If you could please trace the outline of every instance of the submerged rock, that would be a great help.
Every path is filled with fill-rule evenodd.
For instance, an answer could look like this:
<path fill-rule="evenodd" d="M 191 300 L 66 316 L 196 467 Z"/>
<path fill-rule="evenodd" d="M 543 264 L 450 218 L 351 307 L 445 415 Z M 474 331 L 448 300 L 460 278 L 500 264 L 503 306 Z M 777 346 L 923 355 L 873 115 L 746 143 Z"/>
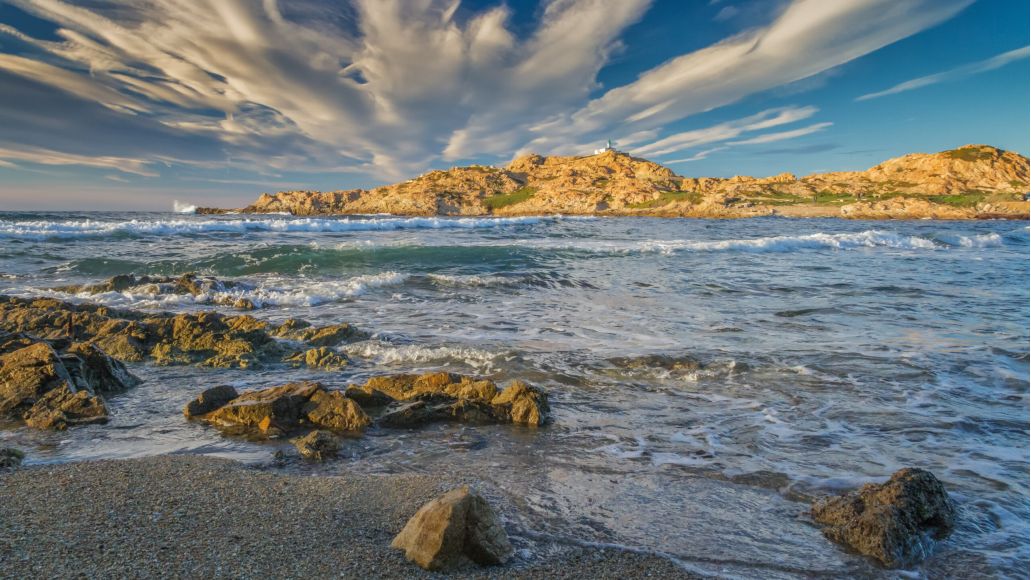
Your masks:
<path fill-rule="evenodd" d="M 460 566 L 466 559 L 481 565 L 495 565 L 507 562 L 513 551 L 506 532 L 489 504 L 479 495 L 464 486 L 451 491 L 421 507 L 391 543 L 391 547 L 403 550 L 408 559 L 426 570 L 445 570 Z"/>
<path fill-rule="evenodd" d="M 292 441 L 300 454 L 306 458 L 321 461 L 334 457 L 339 451 L 341 447 L 340 441 L 338 437 L 329 431 L 318 430 L 314 430 L 307 435 L 296 439 Z"/>
<path fill-rule="evenodd" d="M 344 356 L 339 354 L 327 347 L 319 347 L 296 353 L 283 360 L 297 366 L 303 365 L 311 368 L 315 368 L 329 371 L 342 369 L 348 365 L 348 359 Z"/>
<path fill-rule="evenodd" d="M 5 447 L 0 449 L 0 469 L 13 468 L 20 466 L 25 456 L 24 452 L 14 448 Z"/>
<path fill-rule="evenodd" d="M 922 560 L 930 553 L 935 541 L 942 540 L 950 535 L 956 524 L 956 507 L 941 482 L 931 473 L 920 469 L 908 468 L 897 472 L 884 484 L 865 484 L 859 490 L 839 496 L 820 499 L 812 504 L 812 514 L 814 521 L 827 526 L 823 531 L 826 536 L 834 541 L 844 544 L 893 568 L 910 566 Z"/>
<path fill-rule="evenodd" d="M 95 346 L 116 359 L 135 362 L 149 360 L 162 365 L 189 364 L 225 368 L 245 368 L 282 362 L 297 352 L 297 347 L 278 339 L 298 340 L 319 347 L 331 346 L 340 341 L 364 336 L 347 323 L 316 327 L 299 322 L 284 329 L 284 325 L 273 328 L 266 322 L 247 315 L 230 316 L 215 312 L 174 314 L 166 313 L 140 313 L 87 304 L 73 304 L 51 299 L 28 299 L 0 296 L 0 330 L 29 333 L 44 339 L 76 341 Z M 317 350 L 310 356 L 313 363 L 321 368 L 334 369 L 347 360 L 333 358 L 333 353 Z"/>
<path fill-rule="evenodd" d="M 63 341 L 44 341 L 24 335 L 4 334 L 0 339 L 0 344 L 6 352 L 0 356 L 0 415 L 24 420 L 29 427 L 45 429 L 63 429 L 77 425 L 106 422 L 108 415 L 106 406 L 101 394 L 121 392 L 138 384 L 140 380 L 130 373 L 121 362 L 115 360 L 93 345 Z"/>
<path fill-rule="evenodd" d="M 607 361 L 617 367 L 631 370 L 644 369 L 660 369 L 672 372 L 687 372 L 697 370 L 702 367 L 701 362 L 687 354 L 677 356 L 661 354 L 653 354 L 634 357 L 613 357 Z"/>

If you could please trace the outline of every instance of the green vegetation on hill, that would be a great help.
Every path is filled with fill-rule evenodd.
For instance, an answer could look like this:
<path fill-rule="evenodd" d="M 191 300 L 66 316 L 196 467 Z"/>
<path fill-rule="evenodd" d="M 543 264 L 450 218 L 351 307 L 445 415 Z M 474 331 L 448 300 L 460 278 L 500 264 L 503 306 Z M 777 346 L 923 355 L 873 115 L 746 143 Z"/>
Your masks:
<path fill-rule="evenodd" d="M 645 209 L 661 207 L 677 201 L 687 201 L 692 204 L 698 204 L 702 199 L 704 195 L 698 192 L 674 191 L 669 192 L 663 192 L 658 198 L 628 205 L 631 209 Z"/>
<path fill-rule="evenodd" d="M 977 147 L 965 147 L 961 148 L 942 152 L 948 158 L 971 162 L 993 158 L 993 155 L 991 151 Z"/>
<path fill-rule="evenodd" d="M 490 196 L 483 200 L 484 205 L 492 210 L 495 210 L 520 203 L 529 199 L 536 193 L 537 188 L 525 186 L 517 190 L 509 193 Z"/>

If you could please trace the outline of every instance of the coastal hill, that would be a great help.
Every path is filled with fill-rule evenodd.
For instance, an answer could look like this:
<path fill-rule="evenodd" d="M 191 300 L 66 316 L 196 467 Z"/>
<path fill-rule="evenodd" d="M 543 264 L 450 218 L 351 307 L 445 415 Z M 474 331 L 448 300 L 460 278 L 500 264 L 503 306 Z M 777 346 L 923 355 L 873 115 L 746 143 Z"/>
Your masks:
<path fill-rule="evenodd" d="M 526 155 L 501 168 L 479 165 L 432 171 L 402 183 L 374 188 L 327 192 L 289 191 L 262 195 L 254 204 L 236 211 L 251 213 L 285 212 L 296 215 L 392 213 L 399 215 L 447 215 L 451 216 L 551 214 L 628 216 L 741 217 L 780 215 L 803 217 L 843 217 L 860 219 L 923 218 L 952 219 L 999 218 L 1028 219 L 1029 158 L 985 145 L 970 145 L 934 154 L 912 154 L 892 159 L 864 171 L 824 173 L 800 177 L 787 173 L 771 177 L 683 178 L 662 165 L 610 149 L 589 156 L 569 157 Z M 200 208 L 197 213 L 225 213 L 230 210 Z"/>

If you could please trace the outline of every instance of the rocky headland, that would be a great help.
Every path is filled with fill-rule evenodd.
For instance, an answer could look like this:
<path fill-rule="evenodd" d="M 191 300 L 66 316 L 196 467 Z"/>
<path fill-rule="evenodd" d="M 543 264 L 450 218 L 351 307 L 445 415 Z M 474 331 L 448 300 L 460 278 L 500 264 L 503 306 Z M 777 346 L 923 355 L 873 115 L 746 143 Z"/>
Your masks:
<path fill-rule="evenodd" d="M 287 213 L 300 216 L 386 213 L 419 216 L 502 216 L 556 214 L 573 215 L 733 218 L 778 215 L 793 217 L 837 217 L 855 219 L 1028 219 L 1029 160 L 1026 156 L 985 145 L 969 145 L 933 154 L 912 154 L 889 160 L 864 171 L 824 173 L 800 177 L 787 173 L 769 177 L 696 178 L 679 176 L 663 165 L 613 150 L 582 157 L 548 157 L 532 154 L 517 158 L 504 168 L 478 165 L 433 171 L 401 183 L 374 188 L 325 192 L 313 191 L 286 191 L 262 195 L 251 205 L 235 210 L 199 208 L 197 213 Z"/>

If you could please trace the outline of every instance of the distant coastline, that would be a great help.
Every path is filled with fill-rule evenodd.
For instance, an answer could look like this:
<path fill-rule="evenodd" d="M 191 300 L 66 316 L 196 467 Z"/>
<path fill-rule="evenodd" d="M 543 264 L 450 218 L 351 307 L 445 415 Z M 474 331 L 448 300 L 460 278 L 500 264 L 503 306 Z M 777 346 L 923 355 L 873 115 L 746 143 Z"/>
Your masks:
<path fill-rule="evenodd" d="M 270 213 L 304 216 L 390 213 L 405 216 L 497 216 L 564 215 L 735 218 L 774 216 L 807 218 L 968 220 L 973 219 L 1029 219 L 1029 158 L 985 145 L 970 145 L 933 154 L 912 154 L 889 160 L 865 171 L 814 174 L 800 178 L 787 173 L 769 177 L 695 178 L 679 176 L 665 166 L 608 148 L 582 157 L 545 157 L 533 154 L 518 158 L 504 168 L 478 165 L 433 171 L 401 183 L 366 190 L 318 191 L 287 191 L 261 195 L 251 206 L 235 209 L 196 207 L 197 214 Z"/>

